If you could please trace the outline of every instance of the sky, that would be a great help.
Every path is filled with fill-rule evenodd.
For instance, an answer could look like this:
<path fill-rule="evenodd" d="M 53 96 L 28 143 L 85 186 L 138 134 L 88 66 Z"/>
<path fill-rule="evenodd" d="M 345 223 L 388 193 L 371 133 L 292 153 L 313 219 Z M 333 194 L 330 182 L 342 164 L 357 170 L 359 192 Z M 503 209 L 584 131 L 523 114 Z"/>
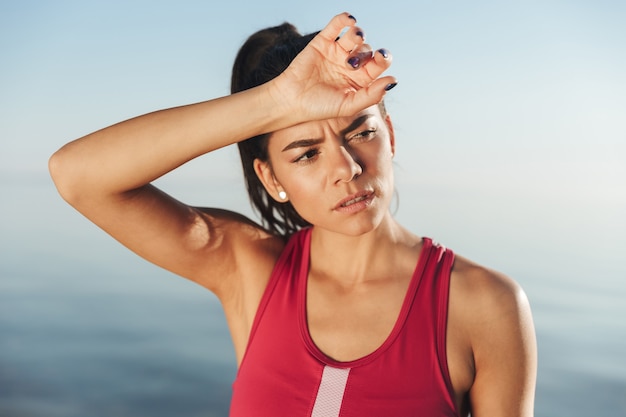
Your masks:
<path fill-rule="evenodd" d="M 488 222 L 509 215 L 524 224 L 536 222 L 533 213 L 542 212 L 560 228 L 570 227 L 572 207 L 588 218 L 600 210 L 624 231 L 624 222 L 616 215 L 626 208 L 626 31 L 626 4 L 619 1 L 534 1 L 519 3 L 487 1 L 420 1 L 354 2 L 318 1 L 307 4 L 286 1 L 248 2 L 235 0 L 220 3 L 204 1 L 1 1 L 0 6 L 0 177 L 4 181 L 47 180 L 47 157 L 65 142 L 124 119 L 158 109 L 200 101 L 227 94 L 230 69 L 236 50 L 251 32 L 289 20 L 303 32 L 317 31 L 335 14 L 345 10 L 356 16 L 373 48 L 384 47 L 392 51 L 395 61 L 388 73 L 396 76 L 400 83 L 386 98 L 398 137 L 397 180 L 401 196 L 403 187 L 431 199 L 444 195 L 466 199 L 463 211 Z M 203 158 L 173 174 L 175 178 L 240 178 L 236 154 L 230 148 L 207 163 Z M 496 199 L 502 206 L 485 210 L 484 204 Z M 599 233 L 592 223 L 584 232 Z"/>
<path fill-rule="evenodd" d="M 317 31 L 335 14 L 345 10 L 356 16 L 373 48 L 385 47 L 395 55 L 389 74 L 396 75 L 400 84 L 388 94 L 387 103 L 398 136 L 397 179 L 399 194 L 406 200 L 436 201 L 442 229 L 448 224 L 450 235 L 459 224 L 468 225 L 459 213 L 470 217 L 478 230 L 499 232 L 505 223 L 522 233 L 533 231 L 532 224 L 550 224 L 556 240 L 589 232 L 594 239 L 605 239 L 607 230 L 626 230 L 622 214 L 626 208 L 626 56 L 625 3 L 617 1 L 534 1 L 519 3 L 480 1 L 349 2 L 319 1 L 306 4 L 285 1 L 247 2 L 235 0 L 221 3 L 202 1 L 114 1 L 90 2 L 68 1 L 0 1 L 0 181 L 47 181 L 47 157 L 64 143 L 107 125 L 150 111 L 205 100 L 228 93 L 230 67 L 238 47 L 252 31 L 289 20 L 303 32 Z M 232 148 L 205 159 L 201 158 L 171 175 L 171 181 L 204 181 L 212 175 L 225 181 L 240 178 L 237 157 Z M 418 227 L 431 225 L 429 205 L 424 204 L 425 221 L 409 212 L 399 214 Z"/>
<path fill-rule="evenodd" d="M 389 72 L 398 78 L 400 84 L 387 94 L 386 103 L 396 131 L 397 218 L 414 232 L 433 237 L 467 256 L 513 275 L 525 286 L 533 304 L 544 307 L 537 321 L 541 331 L 563 326 L 563 321 L 550 321 L 555 309 L 577 316 L 588 331 L 598 327 L 584 317 L 605 317 L 604 326 L 625 326 L 609 309 L 623 305 L 626 235 L 626 1 L 533 0 L 522 2 L 486 1 L 318 1 L 305 3 L 292 1 L 61 1 L 0 0 L 0 196 L 0 207 L 24 219 L 0 218 L 0 248 L 17 244 L 18 233 L 56 242 L 44 233 L 86 237 L 89 231 L 81 219 L 59 225 L 53 217 L 43 230 L 28 230 L 28 215 L 46 215 L 45 208 L 64 204 L 53 192 L 43 193 L 39 202 L 8 201 L 16 188 L 38 185 L 53 189 L 47 171 L 47 158 L 64 143 L 111 124 L 154 110 L 196 102 L 228 94 L 230 68 L 237 50 L 251 32 L 289 20 L 304 33 L 321 29 L 335 13 L 352 12 L 374 48 L 386 47 L 395 57 Z M 248 212 L 236 149 L 231 147 L 200 158 L 157 181 L 158 185 L 189 204 L 220 205 L 219 191 L 237 194 L 235 208 Z M 93 237 L 62 247 L 87 260 Z M 556 293 L 564 294 L 554 310 L 547 309 Z"/>

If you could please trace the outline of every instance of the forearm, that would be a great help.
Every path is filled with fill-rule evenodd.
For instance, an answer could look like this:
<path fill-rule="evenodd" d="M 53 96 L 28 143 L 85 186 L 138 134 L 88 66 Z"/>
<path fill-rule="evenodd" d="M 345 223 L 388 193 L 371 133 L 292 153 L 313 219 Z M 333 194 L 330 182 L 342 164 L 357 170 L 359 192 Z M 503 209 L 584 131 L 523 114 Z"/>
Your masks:
<path fill-rule="evenodd" d="M 50 160 L 50 171 L 60 193 L 68 200 L 75 200 L 87 194 L 111 195 L 124 193 L 139 188 L 190 160 L 211 151 L 259 134 L 277 129 L 286 123 L 267 90 L 266 85 L 241 93 L 195 104 L 154 112 L 125 121 L 93 133 L 69 143 L 56 152 Z"/>

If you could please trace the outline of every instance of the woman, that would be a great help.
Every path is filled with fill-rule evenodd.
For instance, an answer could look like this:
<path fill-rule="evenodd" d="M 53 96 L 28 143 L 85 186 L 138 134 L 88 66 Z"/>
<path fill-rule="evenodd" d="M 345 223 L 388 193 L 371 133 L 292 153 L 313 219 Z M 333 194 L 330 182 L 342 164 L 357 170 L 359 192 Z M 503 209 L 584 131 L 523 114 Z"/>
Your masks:
<path fill-rule="evenodd" d="M 392 161 L 396 136 L 382 104 L 383 95 L 397 83 L 392 76 L 381 76 L 393 59 L 387 50 L 371 51 L 353 17 L 346 13 L 335 16 L 319 34 L 302 37 L 288 24 L 255 33 L 241 49 L 234 66 L 231 95 L 183 107 L 159 111 L 114 125 L 65 145 L 50 158 L 50 172 L 62 197 L 121 243 L 148 260 L 214 291 L 223 305 L 234 344 L 239 370 L 234 386 L 231 416 L 392 416 L 426 415 L 465 416 L 532 416 L 537 353 L 532 320 L 525 294 L 511 279 L 461 258 L 445 248 L 404 229 L 390 216 L 389 205 L 393 190 Z M 234 212 L 186 206 L 149 183 L 199 155 L 238 142 L 250 197 L 262 217 L 263 227 Z"/>

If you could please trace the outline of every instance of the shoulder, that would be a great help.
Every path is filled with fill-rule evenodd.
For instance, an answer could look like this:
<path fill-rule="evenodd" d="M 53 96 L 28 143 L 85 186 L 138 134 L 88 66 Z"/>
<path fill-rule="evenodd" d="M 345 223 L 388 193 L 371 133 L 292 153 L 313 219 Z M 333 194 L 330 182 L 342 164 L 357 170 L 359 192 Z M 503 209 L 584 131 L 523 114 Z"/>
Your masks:
<path fill-rule="evenodd" d="M 457 341 L 456 345 L 470 357 L 471 368 L 476 369 L 481 361 L 485 363 L 494 358 L 493 353 L 499 349 L 507 349 L 507 347 L 529 339 L 529 335 L 534 333 L 529 302 L 524 290 L 514 279 L 500 272 L 476 263 L 456 254 L 450 280 L 448 333 L 451 340 Z"/>
<path fill-rule="evenodd" d="M 477 264 L 462 257 L 457 257 L 451 275 L 449 329 L 450 340 L 458 342 L 455 346 L 464 352 L 471 369 L 470 375 L 469 390 L 472 414 L 477 416 L 492 415 L 506 415 L 525 416 L 532 415 L 532 407 L 536 374 L 536 342 L 533 322 L 528 298 L 520 285 L 513 279 L 499 272 Z"/>
<path fill-rule="evenodd" d="M 512 278 L 502 273 L 478 264 L 461 256 L 456 255 L 454 264 L 451 274 L 451 290 L 459 296 L 457 302 L 463 304 L 463 309 L 472 314 L 472 322 L 483 322 L 502 318 L 504 316 L 516 316 L 529 308 L 527 296 L 521 286 Z"/>
<path fill-rule="evenodd" d="M 532 362 L 536 347 L 534 327 L 529 301 L 524 290 L 514 279 L 502 273 L 478 264 L 462 257 L 457 257 L 451 274 L 450 293 L 450 326 L 462 334 L 465 346 L 471 352 L 476 372 L 480 366 L 484 369 L 501 361 L 514 361 L 519 360 Z"/>
<path fill-rule="evenodd" d="M 238 213 L 225 210 L 210 208 L 196 208 L 203 218 L 205 224 L 199 230 L 208 229 L 208 234 L 213 236 L 210 247 L 206 249 L 213 254 L 205 258 L 213 275 L 231 278 L 218 280 L 216 285 L 210 289 L 221 299 L 235 293 L 240 285 L 248 285 L 264 287 L 268 280 L 274 265 L 285 245 L 285 239 L 272 234 L 250 219 Z"/>

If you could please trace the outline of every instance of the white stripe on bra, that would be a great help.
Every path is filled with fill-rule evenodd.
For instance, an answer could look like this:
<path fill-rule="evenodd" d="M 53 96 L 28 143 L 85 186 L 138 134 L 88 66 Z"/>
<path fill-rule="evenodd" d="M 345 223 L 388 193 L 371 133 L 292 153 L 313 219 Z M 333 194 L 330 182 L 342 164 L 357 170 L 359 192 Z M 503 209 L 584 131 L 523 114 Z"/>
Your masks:
<path fill-rule="evenodd" d="M 312 412 L 311 417 L 338 417 L 339 415 L 350 370 L 349 368 L 344 369 L 325 366 L 323 372 L 322 377 Z"/>

